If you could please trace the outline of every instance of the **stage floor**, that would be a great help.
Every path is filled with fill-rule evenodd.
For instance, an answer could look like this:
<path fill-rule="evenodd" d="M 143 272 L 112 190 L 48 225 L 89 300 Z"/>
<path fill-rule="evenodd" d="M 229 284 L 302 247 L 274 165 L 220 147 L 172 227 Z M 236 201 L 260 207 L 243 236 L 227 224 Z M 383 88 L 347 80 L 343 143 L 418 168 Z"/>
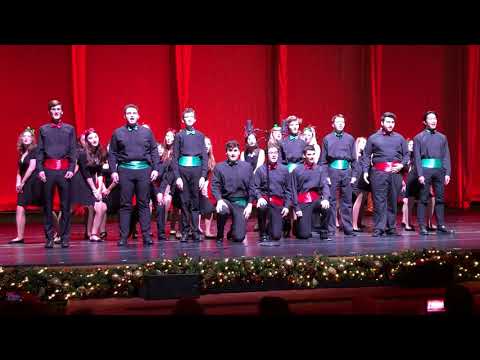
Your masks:
<path fill-rule="evenodd" d="M 367 217 L 365 222 L 367 226 L 364 233 L 360 233 L 355 237 L 346 237 L 340 232 L 330 241 L 319 240 L 318 234 L 308 240 L 282 239 L 274 246 L 266 246 L 258 243 L 258 233 L 253 231 L 254 220 L 249 220 L 249 231 L 243 244 L 226 241 L 218 246 L 214 240 L 206 239 L 199 243 L 181 243 L 177 240 L 158 242 L 149 247 L 144 247 L 141 238 L 129 241 L 128 247 L 117 247 L 118 233 L 118 224 L 114 222 L 107 224 L 108 240 L 103 243 L 93 243 L 83 240 L 84 226 L 79 223 L 72 224 L 72 240 L 69 248 L 63 249 L 56 245 L 54 249 L 44 249 L 43 226 L 38 221 L 28 225 L 25 238 L 26 244 L 10 245 L 6 243 L 15 236 L 15 221 L 4 221 L 0 225 L 0 265 L 5 266 L 28 265 L 49 265 L 68 266 L 120 264 L 136 264 L 166 258 L 170 259 L 185 253 L 193 257 L 216 258 L 264 256 L 307 256 L 316 253 L 329 256 L 347 256 L 363 254 L 388 253 L 413 249 L 433 248 L 440 249 L 466 249 L 471 250 L 480 249 L 480 210 L 447 211 L 448 225 L 455 230 L 455 234 L 443 235 L 432 234 L 427 236 L 421 236 L 414 232 L 399 231 L 400 237 L 371 238 L 371 217 Z M 157 230 L 153 222 L 152 229 Z"/>

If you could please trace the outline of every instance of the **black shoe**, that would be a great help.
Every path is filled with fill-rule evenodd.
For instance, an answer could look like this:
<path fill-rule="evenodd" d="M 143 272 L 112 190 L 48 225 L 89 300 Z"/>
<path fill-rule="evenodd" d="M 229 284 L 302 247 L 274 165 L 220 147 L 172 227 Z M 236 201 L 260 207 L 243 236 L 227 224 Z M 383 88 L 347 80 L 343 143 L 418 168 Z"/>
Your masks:
<path fill-rule="evenodd" d="M 107 232 L 101 232 L 99 235 L 100 238 L 102 239 L 106 239 L 107 237 Z"/>
<path fill-rule="evenodd" d="M 357 233 L 361 233 L 364 231 L 360 228 L 358 229 L 353 229 L 353 232 Z"/>
<path fill-rule="evenodd" d="M 165 235 L 161 236 L 158 236 L 157 238 L 159 242 L 164 241 L 166 241 L 167 240 Z"/>
<path fill-rule="evenodd" d="M 153 240 L 150 238 L 145 239 L 143 240 L 143 244 L 146 246 L 150 246 L 154 244 Z"/>
<path fill-rule="evenodd" d="M 381 237 L 383 235 L 383 231 L 379 230 L 374 230 L 373 235 L 372 233 L 372 237 Z"/>
<path fill-rule="evenodd" d="M 45 248 L 52 248 L 54 247 L 54 243 L 53 239 L 48 239 L 45 245 Z"/>
<path fill-rule="evenodd" d="M 24 244 L 24 239 L 14 239 L 12 240 L 11 240 L 7 243 L 12 244 Z"/>
<path fill-rule="evenodd" d="M 63 241 L 61 245 L 62 248 L 68 248 L 70 246 L 68 241 Z"/>
<path fill-rule="evenodd" d="M 231 230 L 227 232 L 227 238 L 228 240 L 232 240 L 233 239 L 232 232 Z"/>
<path fill-rule="evenodd" d="M 385 233 L 387 236 L 398 237 L 396 236 L 401 236 L 400 233 L 399 235 L 395 229 L 390 229 L 385 232 Z"/>
<path fill-rule="evenodd" d="M 268 235 L 262 235 L 261 237 L 260 235 L 259 241 L 260 243 L 265 242 L 271 241 L 270 240 Z"/>
<path fill-rule="evenodd" d="M 224 240 L 223 236 L 222 238 L 217 237 L 216 239 L 216 243 L 219 244 L 223 244 Z"/>
<path fill-rule="evenodd" d="M 138 234 L 135 230 L 132 234 L 132 238 L 133 240 L 137 240 L 138 238 Z"/>
<path fill-rule="evenodd" d="M 424 226 L 420 226 L 419 234 L 422 235 L 427 235 L 429 234 L 426 227 Z"/>
<path fill-rule="evenodd" d="M 203 240 L 199 234 L 193 234 L 192 237 L 193 242 L 199 242 L 203 241 Z"/>
<path fill-rule="evenodd" d="M 344 235 L 348 237 L 354 237 L 358 235 L 353 231 L 350 232 L 344 231 Z"/>
<path fill-rule="evenodd" d="M 182 234 L 180 241 L 180 242 L 184 243 L 188 242 L 188 233 L 183 233 L 185 234 Z"/>
<path fill-rule="evenodd" d="M 436 231 L 438 232 L 436 233 L 448 234 L 453 233 L 453 231 L 449 229 L 444 225 L 440 225 L 442 226 L 438 226 Z"/>
<path fill-rule="evenodd" d="M 127 239 L 120 239 L 117 243 L 118 246 L 127 246 Z"/>
<path fill-rule="evenodd" d="M 404 230 L 410 232 L 414 232 L 415 231 L 415 227 L 411 226 L 410 228 L 405 227 Z"/>

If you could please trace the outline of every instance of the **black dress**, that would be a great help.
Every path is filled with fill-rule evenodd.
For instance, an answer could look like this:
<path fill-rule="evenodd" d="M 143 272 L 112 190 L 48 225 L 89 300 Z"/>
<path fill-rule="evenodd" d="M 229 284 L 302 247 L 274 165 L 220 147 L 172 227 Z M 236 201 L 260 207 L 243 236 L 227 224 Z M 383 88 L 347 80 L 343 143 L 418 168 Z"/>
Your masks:
<path fill-rule="evenodd" d="M 253 172 L 256 168 L 258 163 L 259 154 L 260 150 L 257 148 L 252 152 L 247 154 L 246 150 L 244 153 L 244 155 L 245 161 L 251 165 Z"/>
<path fill-rule="evenodd" d="M 38 166 L 35 169 L 29 177 L 23 187 L 23 191 L 17 194 L 17 206 L 25 206 L 34 205 L 38 206 L 42 205 L 43 201 L 43 184 L 38 177 Z M 23 178 L 29 166 L 31 159 L 36 159 L 37 151 L 36 146 L 34 149 L 30 150 L 23 160 L 20 157 L 18 164 L 20 176 Z"/>
<path fill-rule="evenodd" d="M 358 176 L 358 177 L 357 181 L 353 184 L 352 185 L 352 189 L 353 193 L 357 196 L 360 192 L 361 191 L 371 192 L 371 185 L 368 183 L 366 183 L 363 177 L 363 172 L 362 167 L 364 162 L 370 160 L 365 159 L 365 157 L 362 152 L 362 155 L 361 155 L 356 163 L 356 167 L 355 171 L 357 172 Z"/>
<path fill-rule="evenodd" d="M 100 176 L 102 173 L 102 164 L 96 164 L 92 166 L 87 164 L 87 156 L 85 152 L 81 151 L 78 155 L 78 159 L 79 171 L 75 175 L 73 180 L 72 193 L 72 204 L 76 204 L 88 206 L 93 206 L 96 201 L 91 189 L 87 182 L 87 178 L 91 178 L 95 183 L 95 175 Z"/>

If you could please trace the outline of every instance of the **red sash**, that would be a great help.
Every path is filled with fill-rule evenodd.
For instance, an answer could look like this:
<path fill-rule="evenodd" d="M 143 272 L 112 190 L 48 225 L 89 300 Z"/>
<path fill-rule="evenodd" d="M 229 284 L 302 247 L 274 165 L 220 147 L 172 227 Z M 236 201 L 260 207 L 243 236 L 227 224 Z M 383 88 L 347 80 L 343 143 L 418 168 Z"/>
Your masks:
<path fill-rule="evenodd" d="M 69 160 L 67 159 L 48 159 L 44 160 L 44 168 L 51 170 L 67 170 L 69 166 Z"/>
<path fill-rule="evenodd" d="M 401 164 L 399 163 L 401 162 L 395 161 L 391 162 L 382 162 L 374 164 L 374 168 L 380 171 L 388 172 L 392 172 L 392 167 L 397 164 Z"/>
<path fill-rule="evenodd" d="M 264 194 L 261 196 L 272 204 L 280 207 L 284 207 L 284 199 L 280 197 L 273 195 L 271 195 L 269 199 L 267 195 Z"/>
<path fill-rule="evenodd" d="M 307 192 L 299 193 L 298 196 L 298 201 L 300 204 L 309 203 L 315 202 L 320 196 L 316 191 L 309 191 Z"/>

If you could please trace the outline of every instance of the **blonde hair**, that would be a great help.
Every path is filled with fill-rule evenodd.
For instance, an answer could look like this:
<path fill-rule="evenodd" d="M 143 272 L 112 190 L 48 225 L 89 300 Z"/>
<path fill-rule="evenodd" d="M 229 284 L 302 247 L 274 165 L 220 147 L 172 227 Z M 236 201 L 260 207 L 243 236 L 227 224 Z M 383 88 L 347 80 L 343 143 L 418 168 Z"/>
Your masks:
<path fill-rule="evenodd" d="M 306 145 L 318 145 L 318 141 L 317 143 L 315 128 L 312 126 L 308 126 L 304 128 L 302 133 L 304 135 L 306 131 L 310 131 L 312 134 L 312 139 L 310 143 Z M 305 139 L 305 137 L 303 136 L 304 141 Z"/>

